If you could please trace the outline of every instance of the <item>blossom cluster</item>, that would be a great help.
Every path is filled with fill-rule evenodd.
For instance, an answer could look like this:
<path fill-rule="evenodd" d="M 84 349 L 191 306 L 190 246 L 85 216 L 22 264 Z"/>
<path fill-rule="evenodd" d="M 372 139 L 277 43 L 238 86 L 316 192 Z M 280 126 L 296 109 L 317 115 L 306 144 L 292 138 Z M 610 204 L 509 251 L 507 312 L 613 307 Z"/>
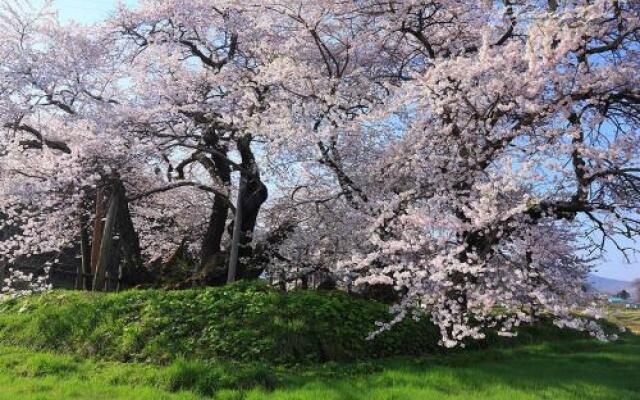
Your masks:
<path fill-rule="evenodd" d="M 25 273 L 19 270 L 10 267 L 7 271 L 8 275 L 4 280 L 2 287 L 0 289 L 0 299 L 14 299 L 20 297 L 27 296 L 53 289 L 49 277 L 50 271 L 50 267 L 48 266 L 43 268 L 43 273 L 37 276 L 32 273 Z"/>
<path fill-rule="evenodd" d="M 245 277 L 267 275 L 286 284 L 332 281 L 342 289 L 365 293 L 381 286 L 395 291 L 394 321 L 428 316 L 440 329 L 443 345 L 449 347 L 484 337 L 489 328 L 506 337 L 544 313 L 556 316 L 558 324 L 601 334 L 596 325 L 573 316 L 593 301 L 583 289 L 586 276 L 607 242 L 626 252 L 618 238 L 635 238 L 640 232 L 640 91 L 640 10 L 635 2 L 607 0 L 552 2 L 422 0 L 378 1 L 220 1 L 142 0 L 137 8 L 122 7 L 108 21 L 90 26 L 60 24 L 49 9 L 27 8 L 25 0 L 4 1 L 0 28 L 0 251 L 11 263 L 29 255 L 77 248 L 81 237 L 98 241 L 103 230 L 119 239 L 104 241 L 132 264 L 153 265 L 184 250 L 197 261 L 202 276 L 223 264 L 231 253 L 235 216 L 243 210 L 238 239 Z"/>

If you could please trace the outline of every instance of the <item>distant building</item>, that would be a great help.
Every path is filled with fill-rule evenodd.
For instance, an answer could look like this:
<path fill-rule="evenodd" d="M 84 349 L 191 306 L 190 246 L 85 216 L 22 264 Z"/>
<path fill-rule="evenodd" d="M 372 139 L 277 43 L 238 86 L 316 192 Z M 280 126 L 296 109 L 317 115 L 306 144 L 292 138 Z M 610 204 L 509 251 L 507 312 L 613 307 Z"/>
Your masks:
<path fill-rule="evenodd" d="M 610 295 L 607 299 L 608 304 L 620 305 L 624 305 L 625 308 L 630 309 L 640 309 L 640 303 L 636 303 L 631 299 L 625 299 L 619 296 L 614 295 Z"/>
<path fill-rule="evenodd" d="M 621 304 L 625 303 L 625 300 L 623 298 L 616 296 L 609 296 L 608 299 L 608 303 L 613 304 Z"/>

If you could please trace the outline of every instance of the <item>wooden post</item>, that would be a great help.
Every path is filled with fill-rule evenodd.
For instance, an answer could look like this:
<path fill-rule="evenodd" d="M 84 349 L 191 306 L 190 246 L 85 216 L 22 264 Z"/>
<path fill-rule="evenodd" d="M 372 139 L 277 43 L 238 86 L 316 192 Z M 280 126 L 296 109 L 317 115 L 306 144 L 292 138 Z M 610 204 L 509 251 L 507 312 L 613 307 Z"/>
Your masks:
<path fill-rule="evenodd" d="M 76 283 L 76 288 L 80 290 L 91 290 L 91 251 L 88 234 L 86 218 L 81 209 L 79 222 L 80 226 L 80 236 L 81 258 L 81 263 L 78 267 L 78 277 Z"/>
<path fill-rule="evenodd" d="M 240 180 L 236 205 L 236 210 L 234 220 L 234 226 L 232 238 L 230 256 L 227 279 L 227 284 L 234 282 L 236 278 L 240 241 L 240 237 L 242 229 L 242 215 L 243 211 L 242 202 L 244 195 L 245 187 L 244 178 L 241 177 Z"/>
<path fill-rule="evenodd" d="M 95 216 L 91 246 L 91 274 L 95 275 L 100 252 L 100 245 L 102 240 L 102 236 L 104 228 L 105 208 L 105 195 L 103 187 L 98 187 L 96 194 L 96 201 Z"/>
<path fill-rule="evenodd" d="M 105 286 L 107 269 L 109 264 L 113 239 L 114 230 L 119 204 L 121 192 L 115 187 L 109 199 L 109 204 L 104 225 L 104 228 L 100 244 L 99 256 L 97 261 L 93 285 L 93 290 L 103 290 Z"/>

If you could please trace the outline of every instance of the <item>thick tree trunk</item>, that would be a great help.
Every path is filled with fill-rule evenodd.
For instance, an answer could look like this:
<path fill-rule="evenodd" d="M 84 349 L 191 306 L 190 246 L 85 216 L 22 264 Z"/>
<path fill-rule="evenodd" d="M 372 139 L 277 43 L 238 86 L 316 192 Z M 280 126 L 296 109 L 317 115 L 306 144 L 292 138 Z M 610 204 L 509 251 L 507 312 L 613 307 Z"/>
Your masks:
<path fill-rule="evenodd" d="M 222 240 L 225 230 L 226 222 L 228 217 L 229 209 L 227 199 L 220 195 L 215 195 L 214 198 L 212 209 L 209 219 L 208 226 L 202 241 L 201 252 L 201 265 L 203 265 L 212 260 L 212 258 L 220 253 Z"/>
<path fill-rule="evenodd" d="M 251 245 L 258 215 L 261 207 L 268 197 L 268 190 L 261 180 L 259 170 L 253 153 L 251 149 L 251 144 L 252 136 L 246 135 L 238 141 L 238 147 L 242 160 L 242 166 L 244 170 L 241 174 L 241 178 L 245 183 L 240 204 L 243 209 L 239 248 L 239 258 L 237 276 L 240 279 L 255 279 L 262 273 L 262 268 L 253 268 L 242 261 L 251 259 L 253 253 Z"/>
<path fill-rule="evenodd" d="M 138 284 L 150 282 L 151 278 L 143 266 L 139 237 L 135 229 L 131 216 L 128 202 L 125 195 L 125 189 L 121 181 L 115 183 L 116 190 L 119 194 L 118 209 L 116 221 L 116 229 L 119 236 L 119 246 L 122 258 L 117 273 L 117 285 L 116 289 L 119 290 L 124 287 L 129 287 Z"/>
<path fill-rule="evenodd" d="M 268 194 L 266 186 L 261 181 L 247 183 L 241 204 L 243 211 L 243 216 L 241 226 L 240 249 L 240 258 L 250 258 L 252 255 L 252 249 L 251 245 L 257 220 L 262 204 L 266 201 Z"/>
<path fill-rule="evenodd" d="M 115 237 L 110 251 L 109 258 L 105 278 L 105 282 L 104 291 L 115 291 L 119 290 L 120 284 L 120 271 L 122 271 L 122 251 L 121 247 Z M 116 235 L 116 231 L 114 228 L 114 235 Z M 117 226 L 117 220 L 116 223 Z"/>
<path fill-rule="evenodd" d="M 222 254 L 222 242 L 225 232 L 229 210 L 229 199 L 221 194 L 215 194 L 206 232 L 202 239 L 200 259 L 200 280 L 202 284 L 211 285 L 222 285 L 228 280 L 226 256 Z M 225 156 L 228 150 L 225 146 L 220 145 L 214 131 L 206 136 L 206 143 L 213 151 L 210 157 L 202 156 L 199 161 L 206 168 L 214 182 L 219 182 L 226 186 L 231 186 L 231 168 Z"/>
<path fill-rule="evenodd" d="M 108 208 L 100 243 L 99 254 L 97 261 L 93 284 L 93 290 L 105 290 L 106 275 L 109 265 L 113 244 L 113 239 L 118 211 L 120 207 L 121 193 L 115 186 L 109 198 Z"/>

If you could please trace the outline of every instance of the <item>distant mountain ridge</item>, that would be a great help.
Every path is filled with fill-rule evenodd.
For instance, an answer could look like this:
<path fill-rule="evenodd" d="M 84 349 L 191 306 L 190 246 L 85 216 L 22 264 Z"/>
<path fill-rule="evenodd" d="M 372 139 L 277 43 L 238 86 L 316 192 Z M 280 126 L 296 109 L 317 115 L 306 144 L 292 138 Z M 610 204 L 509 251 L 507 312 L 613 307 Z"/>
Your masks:
<path fill-rule="evenodd" d="M 600 292 L 613 295 L 623 290 L 625 290 L 633 296 L 636 294 L 633 286 L 632 282 L 607 278 L 599 276 L 592 274 L 590 274 L 587 280 L 590 285 L 596 290 Z"/>

